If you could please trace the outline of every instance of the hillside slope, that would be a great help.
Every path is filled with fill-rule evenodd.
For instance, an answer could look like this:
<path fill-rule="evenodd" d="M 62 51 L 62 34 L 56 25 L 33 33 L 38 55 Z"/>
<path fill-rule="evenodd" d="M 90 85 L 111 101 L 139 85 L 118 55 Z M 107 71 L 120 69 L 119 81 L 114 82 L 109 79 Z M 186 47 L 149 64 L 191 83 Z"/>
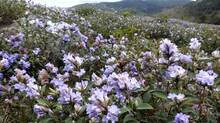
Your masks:
<path fill-rule="evenodd" d="M 84 4 L 76 6 L 75 6 L 76 8 L 87 7 L 91 7 L 99 9 L 112 11 L 116 11 L 120 12 L 129 10 L 130 11 L 134 12 L 135 14 L 144 15 L 149 15 L 154 14 L 160 12 L 165 9 L 174 7 L 184 5 L 190 2 L 190 0 L 121 0 L 123 1 L 115 2 L 104 2 L 96 4 Z"/>
<path fill-rule="evenodd" d="M 193 2 L 192 2 L 181 7 L 173 8 L 174 9 L 165 10 L 165 11 L 160 14 L 163 15 L 174 18 L 178 18 L 183 19 L 200 23 L 207 23 L 216 24 L 220 24 L 220 0 L 199 0 L 201 1 Z"/>

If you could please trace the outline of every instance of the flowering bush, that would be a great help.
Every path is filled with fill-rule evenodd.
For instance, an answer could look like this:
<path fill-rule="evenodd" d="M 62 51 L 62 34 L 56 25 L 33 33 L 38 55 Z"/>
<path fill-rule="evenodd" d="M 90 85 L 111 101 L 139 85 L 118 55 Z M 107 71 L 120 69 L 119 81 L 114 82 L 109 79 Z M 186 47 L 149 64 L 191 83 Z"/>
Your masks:
<path fill-rule="evenodd" d="M 0 21 L 1 25 L 0 23 L 1 26 L 5 24 L 10 24 L 14 21 L 12 20 L 15 20 L 23 16 L 25 12 L 25 1 L 23 0 L 0 0 Z"/>
<path fill-rule="evenodd" d="M 193 122 L 216 123 L 219 121 L 220 106 L 219 97 L 219 63 L 220 53 L 217 48 L 213 53 L 206 53 L 202 48 L 205 41 L 200 35 L 190 38 L 187 45 L 184 46 L 175 44 L 172 40 L 175 36 L 167 37 L 154 37 L 145 35 L 150 30 L 156 29 L 149 27 L 147 32 L 140 30 L 131 36 L 125 34 L 123 37 L 111 35 L 107 36 L 101 35 L 106 31 L 92 25 L 88 19 L 78 16 L 76 12 L 68 10 L 52 9 L 45 9 L 45 13 L 39 12 L 35 6 L 29 6 L 26 17 L 19 20 L 20 33 L 9 36 L 2 35 L 0 46 L 2 47 L 0 54 L 0 101 L 1 106 L 0 119 L 3 123 L 13 122 L 18 123 L 34 122 L 49 123 L 67 123 L 102 122 L 106 123 L 110 122 L 139 123 L 145 122 L 152 123 L 162 123 L 166 122 L 185 123 Z M 108 26 L 118 28 L 113 21 L 110 25 L 100 25 L 108 28 Z M 131 21 L 124 18 L 124 23 L 131 23 Z M 164 26 L 157 23 L 160 30 Z M 107 30 L 112 34 L 111 30 Z"/>

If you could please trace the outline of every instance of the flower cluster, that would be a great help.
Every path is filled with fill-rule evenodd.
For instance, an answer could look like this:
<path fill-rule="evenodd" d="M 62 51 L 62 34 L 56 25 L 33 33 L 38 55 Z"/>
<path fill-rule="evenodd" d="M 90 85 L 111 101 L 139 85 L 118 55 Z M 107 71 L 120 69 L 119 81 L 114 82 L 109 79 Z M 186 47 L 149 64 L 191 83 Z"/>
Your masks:
<path fill-rule="evenodd" d="M 146 22 L 138 17 L 134 18 L 125 18 L 121 16 L 109 16 L 107 13 L 101 16 L 94 16 L 80 17 L 76 10 L 66 10 L 55 8 L 46 8 L 45 13 L 33 7 L 29 10 L 32 15 L 25 16 L 20 23 L 23 32 L 11 36 L 3 35 L 7 38 L 0 38 L 1 42 L 0 61 L 0 101 L 1 106 L 0 110 L 4 115 L 0 112 L 0 117 L 9 116 L 2 118 L 11 122 L 75 122 L 89 122 L 94 123 L 102 122 L 106 123 L 129 122 L 154 122 L 163 123 L 172 121 L 176 123 L 203 122 L 217 122 L 219 112 L 218 105 L 220 97 L 219 90 L 219 81 L 218 81 L 220 54 L 218 49 L 213 49 L 213 53 L 203 51 L 203 44 L 206 40 L 201 37 L 202 32 L 196 33 L 194 28 L 189 27 L 177 33 L 172 25 L 169 30 L 169 36 L 165 35 L 162 30 L 165 26 L 160 22 Z M 177 41 L 180 37 L 188 37 L 188 43 L 183 48 Z M 184 34 L 200 34 L 191 36 Z M 132 23 L 135 20 L 142 23 Z M 130 27 L 139 27 L 134 29 Z"/>

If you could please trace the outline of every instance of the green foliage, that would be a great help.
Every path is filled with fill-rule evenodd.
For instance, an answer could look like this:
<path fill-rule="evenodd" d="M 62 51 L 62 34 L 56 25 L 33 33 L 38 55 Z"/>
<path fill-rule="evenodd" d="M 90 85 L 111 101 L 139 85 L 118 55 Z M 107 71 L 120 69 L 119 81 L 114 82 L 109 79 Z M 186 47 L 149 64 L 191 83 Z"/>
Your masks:
<path fill-rule="evenodd" d="M 89 7 L 91 6 L 98 9 L 113 11 L 118 11 L 119 13 L 123 12 L 127 10 L 131 10 L 137 14 L 140 15 L 151 15 L 160 12 L 164 9 L 169 8 L 176 6 L 184 5 L 185 4 L 190 2 L 190 0 L 121 0 L 123 1 L 115 2 L 106 2 L 95 4 L 85 4 L 77 6 L 78 7 L 80 8 Z"/>
<path fill-rule="evenodd" d="M 95 14 L 96 13 L 96 9 L 92 8 L 80 8 L 75 11 L 81 16 L 89 16 L 87 15 Z"/>
<path fill-rule="evenodd" d="M 138 31 L 139 30 L 134 27 L 124 27 L 126 28 L 116 29 L 117 30 L 113 31 L 113 35 L 120 38 L 124 36 L 131 38 L 135 35 L 134 34 L 138 32 Z"/>
<path fill-rule="evenodd" d="M 122 14 L 124 17 L 128 17 L 133 15 L 134 12 L 132 11 L 127 10 L 127 11 L 122 12 Z"/>
<path fill-rule="evenodd" d="M 184 21 L 176 20 L 177 21 L 168 19 L 168 16 L 161 16 L 160 18 L 156 18 L 142 17 L 133 15 L 125 17 L 122 15 L 115 14 L 110 12 L 103 12 L 97 11 L 97 12 L 88 16 L 83 16 L 88 20 L 89 20 L 92 26 L 91 28 L 99 33 L 103 34 L 104 37 L 108 37 L 110 35 L 114 35 L 117 39 L 121 39 L 123 36 L 127 37 L 131 40 L 137 40 L 134 34 L 138 34 L 138 35 L 146 38 L 157 39 L 166 38 L 168 37 L 181 47 L 186 46 L 187 46 L 191 38 L 196 37 L 197 37 L 197 34 L 200 34 L 201 39 L 205 41 L 203 41 L 202 49 L 208 52 L 210 52 L 215 49 L 219 47 L 220 43 L 219 41 L 220 39 L 220 32 L 218 28 L 215 28 L 215 26 L 195 24 Z M 194 32 L 191 27 L 195 28 Z M 108 26 L 103 26 L 106 25 Z"/>
<path fill-rule="evenodd" d="M 13 22 L 13 20 L 15 20 L 23 16 L 24 16 L 25 10 L 25 1 L 23 0 L 0 0 L 0 22 L 2 25 L 7 24 L 9 24 Z"/>
<path fill-rule="evenodd" d="M 219 26 L 220 22 L 220 12 L 219 14 L 220 8 L 220 1 L 218 0 L 198 0 L 198 1 L 187 4 L 182 7 L 175 8 L 167 10 L 161 13 L 162 15 L 166 15 L 170 17 L 178 18 L 192 21 L 194 22 L 203 23 L 218 24 Z"/>

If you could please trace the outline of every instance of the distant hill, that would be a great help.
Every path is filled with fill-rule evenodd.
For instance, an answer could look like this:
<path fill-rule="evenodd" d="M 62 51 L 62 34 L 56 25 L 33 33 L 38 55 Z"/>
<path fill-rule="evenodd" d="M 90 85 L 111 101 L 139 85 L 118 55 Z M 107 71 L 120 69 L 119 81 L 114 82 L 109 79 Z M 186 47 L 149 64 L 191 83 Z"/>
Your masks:
<path fill-rule="evenodd" d="M 129 11 L 127 10 L 134 12 L 135 14 L 144 15 L 149 15 L 161 12 L 162 10 L 170 8 L 184 5 L 190 2 L 192 0 L 121 0 L 123 1 L 115 2 L 105 2 L 94 4 L 84 4 L 76 6 L 75 6 L 76 8 L 87 7 L 91 7 L 95 8 L 100 9 L 111 11 L 119 11 L 117 12 Z"/>
<path fill-rule="evenodd" d="M 174 18 L 177 18 L 192 21 L 200 23 L 203 23 L 218 24 L 219 26 L 220 22 L 220 0 L 199 0 L 195 2 L 192 2 L 181 7 L 178 7 L 163 11 L 161 14 L 162 15 Z"/>

